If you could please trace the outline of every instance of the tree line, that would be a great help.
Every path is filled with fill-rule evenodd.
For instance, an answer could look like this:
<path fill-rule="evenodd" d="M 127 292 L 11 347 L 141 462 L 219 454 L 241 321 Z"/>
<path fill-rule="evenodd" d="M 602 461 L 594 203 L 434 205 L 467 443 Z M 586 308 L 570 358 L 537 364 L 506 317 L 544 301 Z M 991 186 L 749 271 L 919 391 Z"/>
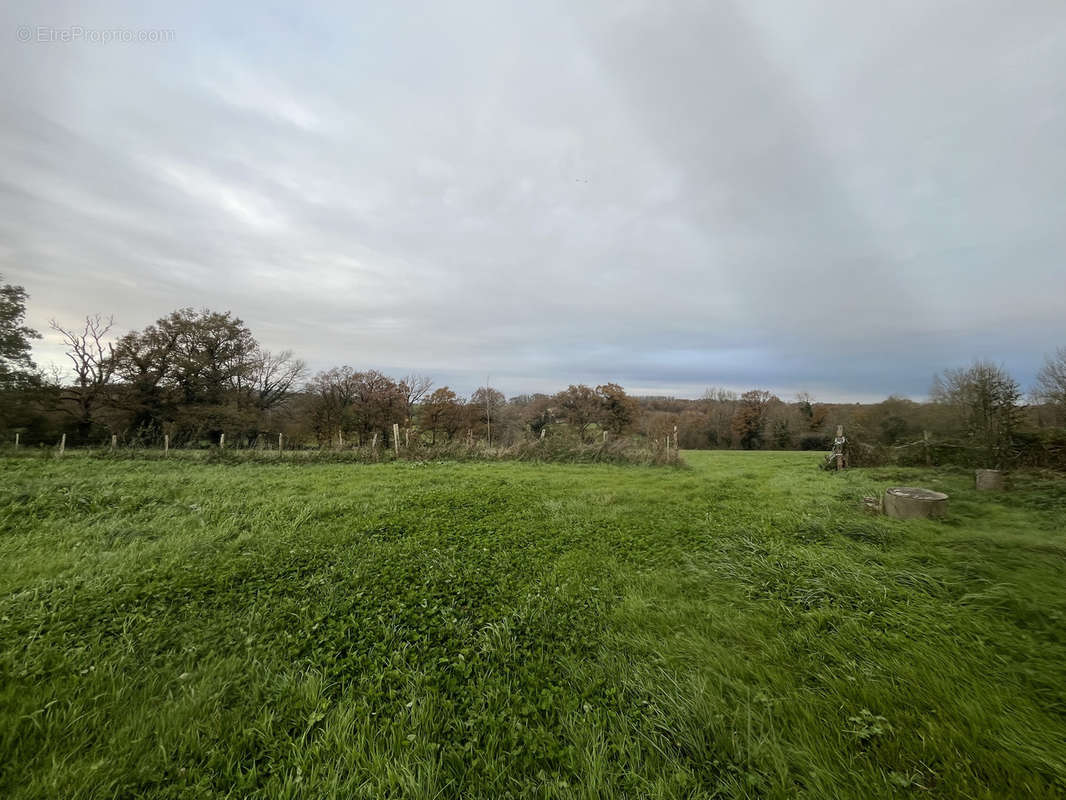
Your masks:
<path fill-rule="evenodd" d="M 67 370 L 41 371 L 31 360 L 31 343 L 41 335 L 24 324 L 27 296 L 22 287 L 4 284 L 0 290 L 0 432 L 8 439 L 17 431 L 25 444 L 52 443 L 64 432 L 71 444 L 96 444 L 117 435 L 124 443 L 151 445 L 168 435 L 173 446 L 212 446 L 222 438 L 246 448 L 281 433 L 290 446 L 344 447 L 376 442 L 389 447 L 397 425 L 406 446 L 432 446 L 461 438 L 504 447 L 529 437 L 564 436 L 587 442 L 606 436 L 631 436 L 672 443 L 684 449 L 830 449 L 835 426 L 843 423 L 859 448 L 858 460 L 885 461 L 888 453 L 924 442 L 921 452 L 928 459 L 931 432 L 940 448 L 955 447 L 954 460 L 998 464 L 1025 457 L 1034 463 L 1066 459 L 1066 347 L 1049 356 L 1024 404 L 1021 386 L 1000 366 L 979 361 L 966 368 L 945 370 L 934 379 L 928 404 L 893 396 L 877 404 L 833 404 L 802 394 L 786 401 L 760 388 L 741 393 L 712 388 L 696 400 L 629 396 L 619 384 L 573 385 L 553 394 L 527 394 L 509 397 L 486 385 L 466 398 L 422 375 L 391 376 L 345 365 L 313 373 L 290 351 L 271 352 L 261 345 L 244 322 L 230 312 L 180 308 L 140 330 L 115 337 L 113 319 L 91 314 L 75 327 L 52 320 L 51 327 L 66 346 Z"/>

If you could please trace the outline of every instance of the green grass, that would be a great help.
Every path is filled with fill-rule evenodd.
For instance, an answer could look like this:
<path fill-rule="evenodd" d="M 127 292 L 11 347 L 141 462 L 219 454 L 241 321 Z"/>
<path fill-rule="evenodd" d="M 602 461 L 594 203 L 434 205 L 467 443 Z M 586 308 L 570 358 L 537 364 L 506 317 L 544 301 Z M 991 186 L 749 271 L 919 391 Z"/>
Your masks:
<path fill-rule="evenodd" d="M 0 459 L 0 794 L 10 798 L 204 797 L 345 798 L 1062 797 L 1066 791 L 1066 481 L 1019 475 L 1010 494 L 975 493 L 970 473 L 895 469 L 822 473 L 819 454 L 687 453 L 690 469 L 500 463 L 235 464 L 89 459 Z M 861 497 L 901 483 L 943 489 L 953 496 L 948 520 L 903 522 L 863 515 Z"/>

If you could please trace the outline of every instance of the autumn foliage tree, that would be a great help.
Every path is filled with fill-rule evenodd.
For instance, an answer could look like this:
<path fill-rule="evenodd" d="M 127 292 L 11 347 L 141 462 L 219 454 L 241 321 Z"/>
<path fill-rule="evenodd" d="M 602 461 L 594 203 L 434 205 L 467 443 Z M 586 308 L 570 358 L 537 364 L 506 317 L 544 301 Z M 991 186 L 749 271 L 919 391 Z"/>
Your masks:
<path fill-rule="evenodd" d="M 439 440 L 451 440 L 462 427 L 464 419 L 464 408 L 462 400 L 449 387 L 445 386 L 434 391 L 422 401 L 419 411 L 419 422 L 422 433 L 429 433 L 431 446 L 437 444 Z"/>
<path fill-rule="evenodd" d="M 376 370 L 369 370 L 361 374 L 355 385 L 355 398 L 352 417 L 355 424 L 355 429 L 361 440 L 371 439 L 375 433 L 379 434 L 382 444 L 388 447 L 392 442 L 392 424 L 401 424 L 406 420 L 407 399 L 398 382 Z"/>
<path fill-rule="evenodd" d="M 579 385 L 570 385 L 567 389 L 556 394 L 554 400 L 566 422 L 577 432 L 579 437 L 584 440 L 589 427 L 601 419 L 601 400 L 596 391 L 584 384 Z"/>
<path fill-rule="evenodd" d="M 310 405 L 314 429 L 320 443 L 339 444 L 343 440 L 355 444 L 370 440 L 376 435 L 384 447 L 391 443 L 393 424 L 404 424 L 407 418 L 407 395 L 400 383 L 374 369 L 361 373 L 348 365 L 317 373 L 304 389 L 311 399 Z"/>
<path fill-rule="evenodd" d="M 767 425 L 768 412 L 772 403 L 780 401 L 769 391 L 755 389 L 745 392 L 740 398 L 733 419 L 732 427 L 743 449 L 758 449 L 763 443 Z"/>
<path fill-rule="evenodd" d="M 308 394 L 311 425 L 320 443 L 327 444 L 338 442 L 346 429 L 350 427 L 349 417 L 351 408 L 356 396 L 356 384 L 360 378 L 360 374 L 348 365 L 319 372 L 306 385 L 304 393 Z"/>
<path fill-rule="evenodd" d="M 218 443 L 222 435 L 239 446 L 263 445 L 281 432 L 288 446 L 391 445 L 396 425 L 414 435 L 402 445 L 435 445 L 460 435 L 500 448 L 555 433 L 588 441 L 601 431 L 663 444 L 669 436 L 684 448 L 827 449 L 836 425 L 845 425 L 851 439 L 903 460 L 920 451 L 907 449 L 923 443 L 924 462 L 929 463 L 934 441 L 942 446 L 940 456 L 999 466 L 1007 462 L 1062 467 L 1061 433 L 1049 422 L 1066 419 L 1066 347 L 1049 356 L 1032 390 L 1033 406 L 1021 408 L 1019 386 L 1002 368 L 982 362 L 938 376 L 930 404 L 895 396 L 876 404 L 816 402 L 805 392 L 786 404 L 766 390 L 754 389 L 739 396 L 727 389 L 710 389 L 699 399 L 658 396 L 630 397 L 619 383 L 575 384 L 556 394 L 518 395 L 508 399 L 497 389 L 482 386 L 466 401 L 447 386 L 434 391 L 430 378 L 413 374 L 397 379 L 378 371 L 344 366 L 318 372 L 308 381 L 306 365 L 289 350 L 267 351 L 234 313 L 182 308 L 113 341 L 111 319 L 95 315 L 71 328 L 52 320 L 52 328 L 66 345 L 69 365 L 51 381 L 38 372 L 30 356 L 30 342 L 38 335 L 24 324 L 26 293 L 20 286 L 0 286 L 0 430 L 20 435 L 22 443 L 47 444 L 76 431 L 73 443 L 97 444 L 110 432 L 125 440 L 156 444 L 167 433 L 172 446 Z"/>
<path fill-rule="evenodd" d="M 287 350 L 275 355 L 262 349 L 242 320 L 229 313 L 187 308 L 177 310 L 139 331 L 132 332 L 120 338 L 113 348 L 114 373 L 120 384 L 116 389 L 117 402 L 127 409 L 132 430 L 151 439 L 157 437 L 165 430 L 172 431 L 179 440 L 193 440 L 205 436 L 216 442 L 224 431 L 253 440 L 263 423 L 265 413 L 285 402 L 296 391 L 306 367 Z"/>
<path fill-rule="evenodd" d="M 623 434 L 632 428 L 636 421 L 639 411 L 639 407 L 633 399 L 629 397 L 621 386 L 615 383 L 608 383 L 596 387 L 595 393 L 599 399 L 601 423 L 605 429 L 616 435 Z"/>
<path fill-rule="evenodd" d="M 492 387 L 482 386 L 475 390 L 466 405 L 467 426 L 478 438 L 485 437 L 486 442 L 500 442 L 501 434 L 508 420 L 506 399 L 502 392 Z"/>

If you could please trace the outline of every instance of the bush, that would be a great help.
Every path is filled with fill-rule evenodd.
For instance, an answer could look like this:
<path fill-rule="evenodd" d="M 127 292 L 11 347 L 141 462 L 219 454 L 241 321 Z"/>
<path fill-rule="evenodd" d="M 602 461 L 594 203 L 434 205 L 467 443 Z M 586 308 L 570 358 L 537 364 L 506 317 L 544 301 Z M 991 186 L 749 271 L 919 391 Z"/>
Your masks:
<path fill-rule="evenodd" d="M 1048 468 L 1066 471 L 1066 429 L 1052 428 L 1033 432 L 1015 433 L 1012 440 L 1012 460 L 1019 466 Z"/>
<path fill-rule="evenodd" d="M 832 449 L 833 443 L 833 437 L 827 434 L 817 433 L 806 433 L 801 436 L 798 443 L 800 451 L 828 451 Z"/>
<path fill-rule="evenodd" d="M 556 463 L 600 463 L 633 464 L 649 466 L 679 466 L 683 464 L 676 450 L 648 442 L 639 442 L 627 439 L 615 439 L 604 443 L 588 444 L 552 438 L 543 440 L 524 441 L 498 451 L 496 457 L 503 460 L 534 461 Z"/>
<path fill-rule="evenodd" d="M 891 446 L 854 437 L 849 439 L 846 447 L 848 467 L 902 466 L 909 467 L 936 466 L 950 466 L 964 468 L 989 468 L 988 450 L 971 440 L 932 438 L 927 442 L 923 440 L 902 445 Z M 1042 468 L 1066 470 L 1066 429 L 1045 429 L 1037 431 L 1014 432 L 1002 461 L 1002 468 Z M 834 464 L 827 462 L 823 467 L 832 469 Z"/>
<path fill-rule="evenodd" d="M 207 450 L 171 449 L 169 458 L 199 461 L 210 464 L 270 463 L 374 463 L 397 460 L 418 462 L 467 461 L 519 461 L 553 463 L 605 463 L 648 466 L 684 466 L 676 450 L 637 439 L 617 439 L 588 445 L 566 437 L 548 437 L 543 439 L 527 440 L 509 446 L 488 448 L 481 442 L 458 440 L 433 446 L 400 448 L 398 453 L 392 448 L 362 446 L 343 449 L 293 450 L 221 449 L 216 447 Z M 120 448 L 112 452 L 106 448 L 87 452 L 91 457 L 110 459 L 135 459 L 156 460 L 164 458 L 162 449 Z"/>

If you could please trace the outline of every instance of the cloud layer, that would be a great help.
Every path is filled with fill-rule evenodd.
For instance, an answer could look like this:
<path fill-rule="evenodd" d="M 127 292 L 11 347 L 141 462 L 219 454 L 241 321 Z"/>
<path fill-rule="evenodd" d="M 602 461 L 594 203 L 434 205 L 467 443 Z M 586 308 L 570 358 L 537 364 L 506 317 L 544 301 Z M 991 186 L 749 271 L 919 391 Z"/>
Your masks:
<path fill-rule="evenodd" d="M 616 2 L 594 3 L 277 6 L 213 5 L 158 10 L 142 3 L 52 8 L 7 3 L 0 14 L 13 41 L 0 51 L 4 103 L 0 118 L 0 273 L 31 291 L 31 322 L 43 330 L 52 316 L 70 323 L 89 312 L 114 313 L 121 328 L 139 328 L 179 305 L 232 309 L 272 348 L 292 347 L 319 369 L 340 363 L 395 372 L 420 371 L 467 393 L 489 376 L 509 394 L 612 379 L 637 392 L 696 395 L 707 385 L 803 390 L 836 400 L 924 394 L 934 371 L 982 357 L 1004 362 L 1024 384 L 1049 350 L 1066 343 L 1066 149 L 1066 11 L 1059 2 L 904 2 L 881 8 L 846 2 Z M 37 27 L 174 31 L 169 42 L 38 42 Z M 37 347 L 39 361 L 60 360 L 54 338 Z M 19 26 L 31 26 L 31 42 L 14 41 Z"/>

